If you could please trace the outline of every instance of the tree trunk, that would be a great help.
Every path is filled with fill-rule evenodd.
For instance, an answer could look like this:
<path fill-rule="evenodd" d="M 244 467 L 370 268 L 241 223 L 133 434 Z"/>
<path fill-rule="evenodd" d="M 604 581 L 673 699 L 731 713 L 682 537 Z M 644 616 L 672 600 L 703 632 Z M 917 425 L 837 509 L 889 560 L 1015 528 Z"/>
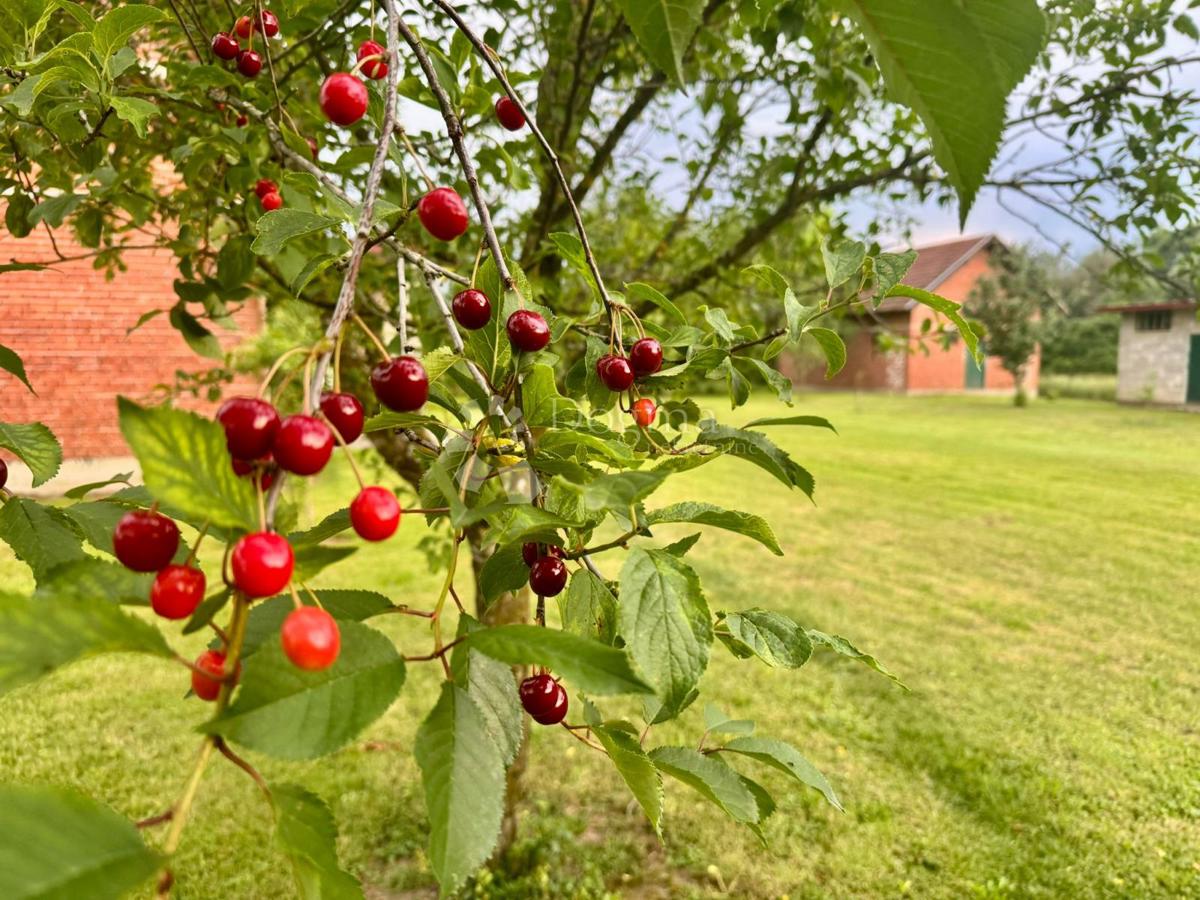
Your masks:
<path fill-rule="evenodd" d="M 1025 390 L 1024 383 L 1025 372 L 1023 367 L 1011 373 L 1013 375 L 1015 388 L 1014 401 L 1015 407 L 1025 407 L 1028 402 L 1028 396 Z"/>

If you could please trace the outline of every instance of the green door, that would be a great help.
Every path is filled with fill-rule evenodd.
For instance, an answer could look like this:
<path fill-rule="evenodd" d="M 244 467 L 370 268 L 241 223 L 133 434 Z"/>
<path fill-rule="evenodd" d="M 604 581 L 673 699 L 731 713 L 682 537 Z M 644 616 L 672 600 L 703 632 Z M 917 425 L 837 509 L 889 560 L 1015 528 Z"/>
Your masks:
<path fill-rule="evenodd" d="M 1188 403 L 1200 403 L 1200 334 L 1192 334 L 1190 345 L 1188 382 L 1186 398 Z"/>
<path fill-rule="evenodd" d="M 965 388 L 969 390 L 983 389 L 985 382 L 984 366 L 976 363 L 969 350 L 964 345 L 965 363 Z M 986 365 L 986 358 L 984 362 Z"/>

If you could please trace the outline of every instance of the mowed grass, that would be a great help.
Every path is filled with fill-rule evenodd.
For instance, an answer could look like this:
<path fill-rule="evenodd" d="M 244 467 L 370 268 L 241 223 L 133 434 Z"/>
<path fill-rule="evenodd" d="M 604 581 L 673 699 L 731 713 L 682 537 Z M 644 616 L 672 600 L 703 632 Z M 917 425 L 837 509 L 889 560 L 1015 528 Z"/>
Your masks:
<path fill-rule="evenodd" d="M 847 807 L 842 814 L 775 774 L 757 772 L 780 803 L 766 827 L 768 849 L 676 782 L 667 782 L 666 845 L 655 840 L 606 759 L 553 728 L 534 732 L 520 841 L 510 868 L 476 886 L 482 896 L 1003 897 L 1200 897 L 1200 673 L 1194 659 L 1200 638 L 1200 416 L 1077 401 L 1038 402 L 1021 411 L 993 397 L 904 398 L 807 395 L 795 411 L 828 416 L 841 432 L 780 426 L 769 431 L 818 478 L 816 506 L 743 461 L 723 460 L 681 477 L 658 493 L 650 506 L 691 498 L 756 512 L 772 521 L 787 555 L 778 559 L 750 540 L 709 529 L 691 554 L 713 610 L 765 606 L 854 641 L 901 675 L 910 693 L 849 660 L 820 655 L 799 671 L 772 670 L 714 647 L 704 694 L 731 714 L 756 720 L 759 734 L 789 739 L 829 776 Z M 191 765 L 205 708 L 182 700 L 187 674 L 165 662 L 122 656 L 85 661 L 0 700 L 0 778 L 74 784 L 134 819 L 169 807 Z M 293 765 L 251 756 L 270 781 L 301 780 L 329 801 L 341 826 L 341 860 L 380 898 L 435 895 L 423 851 L 426 827 L 418 772 L 408 747 L 436 689 L 437 667 L 417 664 L 397 704 L 352 747 L 320 761 Z M 209 770 L 177 861 L 178 896 L 189 899 L 294 896 L 287 864 L 271 847 L 269 812 L 244 774 L 217 759 Z M 438 580 L 416 545 L 427 529 L 408 519 L 395 543 L 365 550 L 320 578 L 324 586 L 370 586 L 418 607 L 430 603 Z M 676 724 L 652 730 L 648 745 L 699 740 L 703 701 Z M 350 490 L 344 471 L 315 489 L 307 512 L 319 516 Z M 420 620 L 376 621 L 412 653 L 428 641 Z M 775 403 L 759 400 L 727 417 L 734 424 L 779 411 Z M 28 584 L 23 565 L 0 562 L 0 582 Z M 662 541 L 698 530 L 673 526 Z M 188 654 L 201 644 L 171 637 Z M 615 572 L 615 553 L 600 560 Z"/>

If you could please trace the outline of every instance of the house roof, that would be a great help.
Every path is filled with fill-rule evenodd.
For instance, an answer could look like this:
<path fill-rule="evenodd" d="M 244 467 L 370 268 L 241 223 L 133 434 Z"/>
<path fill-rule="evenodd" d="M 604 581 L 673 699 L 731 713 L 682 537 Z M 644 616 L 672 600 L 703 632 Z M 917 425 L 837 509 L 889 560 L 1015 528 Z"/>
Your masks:
<path fill-rule="evenodd" d="M 940 243 L 914 248 L 918 254 L 917 260 L 904 278 L 904 284 L 930 291 L 934 291 L 956 271 L 979 252 L 998 240 L 995 235 L 987 234 L 979 236 L 971 236 Z M 916 301 L 900 296 L 885 299 L 878 308 L 878 312 L 893 312 L 913 309 Z"/>
<path fill-rule="evenodd" d="M 1126 313 L 1185 310 L 1192 309 L 1198 305 L 1196 300 L 1180 300 L 1166 301 L 1149 301 L 1142 303 L 1121 304 L 1099 307 L 1096 311 L 1102 313 Z"/>

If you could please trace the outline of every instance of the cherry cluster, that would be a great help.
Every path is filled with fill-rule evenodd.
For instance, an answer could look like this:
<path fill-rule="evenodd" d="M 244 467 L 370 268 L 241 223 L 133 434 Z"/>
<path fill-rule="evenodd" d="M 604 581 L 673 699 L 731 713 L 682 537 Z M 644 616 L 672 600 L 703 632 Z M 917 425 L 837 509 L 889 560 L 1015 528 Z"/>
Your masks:
<path fill-rule="evenodd" d="M 276 38 L 281 32 L 278 18 L 271 10 L 264 9 L 260 14 L 253 17 L 244 15 L 237 19 L 232 34 L 228 32 L 219 32 L 213 36 L 210 46 L 214 55 L 223 60 L 234 60 L 237 70 L 246 78 L 255 78 L 262 69 L 263 61 L 261 55 L 253 49 L 253 38 L 255 33 L 261 34 L 264 38 Z M 246 48 L 242 48 L 238 38 L 247 41 Z M 246 124 L 239 119 L 239 125 Z"/>
<path fill-rule="evenodd" d="M 277 183 L 270 179 L 263 178 L 258 180 L 255 185 L 254 191 L 264 211 L 268 212 L 276 210 L 283 206 L 283 201 Z"/>
<path fill-rule="evenodd" d="M 630 411 L 636 424 L 643 429 L 650 427 L 655 422 L 657 407 L 651 398 L 635 398 L 634 393 L 635 380 L 649 376 L 659 371 L 663 361 L 663 352 L 660 342 L 653 338 L 643 337 L 633 343 L 628 358 L 612 352 L 602 357 L 596 363 L 597 377 L 613 393 L 629 392 L 632 400 Z"/>

